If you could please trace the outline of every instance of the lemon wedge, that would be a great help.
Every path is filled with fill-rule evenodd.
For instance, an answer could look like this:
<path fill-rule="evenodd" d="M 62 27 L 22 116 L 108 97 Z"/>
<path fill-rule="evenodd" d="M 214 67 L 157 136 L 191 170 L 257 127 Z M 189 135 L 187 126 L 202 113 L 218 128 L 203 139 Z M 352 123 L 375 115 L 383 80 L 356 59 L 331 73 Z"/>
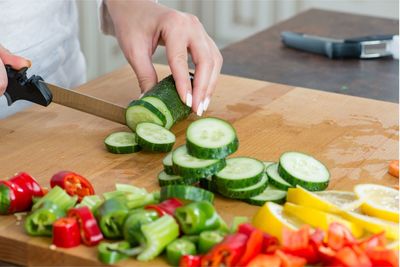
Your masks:
<path fill-rule="evenodd" d="M 333 190 L 318 192 L 312 192 L 298 186 L 298 187 L 289 189 L 287 195 L 287 201 L 293 203 L 303 206 L 305 206 L 331 213 L 340 214 L 344 210 L 353 210 L 358 208 L 362 203 L 353 192 L 343 191 L 337 191 Z"/>
<path fill-rule="evenodd" d="M 327 231 L 331 223 L 336 222 L 340 223 L 348 228 L 353 235 L 357 238 L 363 236 L 363 229 L 357 225 L 347 220 L 340 217 L 340 216 L 312 208 L 298 205 L 286 202 L 284 206 L 283 210 L 289 214 L 295 216 L 302 221 L 314 227 L 317 227 L 325 231 Z"/>
<path fill-rule="evenodd" d="M 343 212 L 342 215 L 344 218 L 358 225 L 368 231 L 375 234 L 385 231 L 385 237 L 392 239 L 398 239 L 399 231 L 399 227 L 397 223 L 361 214 L 354 212 L 349 211 L 347 212 Z"/>
<path fill-rule="evenodd" d="M 354 191 L 358 198 L 363 202 L 361 206 L 362 212 L 368 215 L 395 222 L 399 222 L 399 191 L 392 188 L 380 185 L 372 184 L 361 184 L 355 186 Z"/>
<path fill-rule="evenodd" d="M 282 232 L 285 227 L 292 230 L 296 230 L 301 227 L 302 223 L 296 217 L 289 215 L 283 211 L 283 206 L 279 205 L 272 202 L 266 202 L 262 207 L 258 209 L 257 213 L 254 215 L 252 223 L 257 228 L 273 236 L 276 236 L 282 242 Z"/>

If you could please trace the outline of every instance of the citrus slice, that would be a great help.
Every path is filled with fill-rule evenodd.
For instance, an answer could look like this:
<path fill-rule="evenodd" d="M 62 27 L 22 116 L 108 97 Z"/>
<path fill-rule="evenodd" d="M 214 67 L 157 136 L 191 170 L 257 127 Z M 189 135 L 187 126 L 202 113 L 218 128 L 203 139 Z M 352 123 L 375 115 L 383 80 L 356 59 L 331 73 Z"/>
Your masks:
<path fill-rule="evenodd" d="M 293 203 L 300 205 L 305 206 L 324 211 L 331 213 L 340 214 L 344 210 L 353 210 L 357 208 L 361 205 L 362 201 L 358 200 L 357 196 L 353 192 L 341 191 L 335 191 L 333 190 L 317 192 L 311 192 L 301 187 L 297 186 L 296 188 L 289 188 L 287 196 L 287 201 Z"/>
<path fill-rule="evenodd" d="M 348 211 L 341 214 L 346 219 L 358 225 L 368 231 L 374 234 L 381 233 L 379 232 L 385 231 L 385 237 L 392 239 L 398 239 L 399 232 L 399 228 L 398 224 L 393 222 L 361 214 L 354 212 Z"/>
<path fill-rule="evenodd" d="M 354 190 L 357 196 L 357 197 L 361 199 L 363 203 L 361 207 L 362 212 L 368 215 L 395 222 L 399 222 L 399 191 L 392 188 L 380 185 L 372 184 L 361 184 L 355 186 Z"/>
<path fill-rule="evenodd" d="M 356 238 L 361 237 L 363 233 L 363 229 L 357 225 L 336 215 L 312 208 L 298 205 L 286 202 L 284 206 L 284 211 L 296 217 L 305 223 L 310 225 L 321 229 L 327 231 L 331 223 L 336 222 L 340 223 L 348 228 L 350 231 Z"/>
<path fill-rule="evenodd" d="M 254 215 L 252 223 L 257 228 L 273 236 L 276 236 L 281 242 L 283 228 L 285 227 L 292 230 L 296 230 L 301 227 L 302 223 L 296 217 L 286 214 L 283 210 L 283 206 L 279 205 L 272 202 L 266 202 L 262 207 L 258 209 L 257 213 Z"/>

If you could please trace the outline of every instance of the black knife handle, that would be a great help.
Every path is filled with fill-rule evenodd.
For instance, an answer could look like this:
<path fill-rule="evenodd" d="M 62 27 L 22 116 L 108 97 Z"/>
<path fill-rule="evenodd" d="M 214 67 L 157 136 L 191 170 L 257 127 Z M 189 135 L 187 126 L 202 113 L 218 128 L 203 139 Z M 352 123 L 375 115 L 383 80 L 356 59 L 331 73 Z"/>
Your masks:
<path fill-rule="evenodd" d="M 5 66 L 7 72 L 8 84 L 6 90 L 4 94 L 6 96 L 7 102 L 9 106 L 13 103 L 18 100 L 25 100 L 44 106 L 48 106 L 52 100 L 52 96 L 51 92 L 43 81 L 43 80 L 40 76 L 34 75 L 28 79 L 26 74 L 27 68 L 23 68 L 19 70 L 14 69 L 9 65 Z"/>

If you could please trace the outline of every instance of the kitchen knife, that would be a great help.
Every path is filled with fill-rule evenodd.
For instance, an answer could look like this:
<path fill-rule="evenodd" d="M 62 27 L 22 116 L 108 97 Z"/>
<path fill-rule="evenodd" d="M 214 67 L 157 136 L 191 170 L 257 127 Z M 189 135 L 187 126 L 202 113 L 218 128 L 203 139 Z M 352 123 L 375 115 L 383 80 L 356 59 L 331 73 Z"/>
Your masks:
<path fill-rule="evenodd" d="M 122 124 L 126 124 L 125 117 L 125 107 L 114 104 L 79 92 L 66 89 L 45 82 L 40 76 L 34 75 L 32 77 L 28 78 L 26 73 L 27 69 L 15 70 L 10 66 L 6 64 L 6 68 L 8 79 L 8 85 L 4 94 L 7 98 L 7 102 L 9 106 L 16 101 L 21 100 L 26 100 L 43 106 L 47 106 L 52 102 L 66 106 L 75 109 Z"/>
<path fill-rule="evenodd" d="M 398 35 L 379 35 L 359 37 L 347 39 L 336 39 L 287 31 L 281 33 L 282 42 L 289 47 L 313 53 L 324 55 L 332 59 L 341 58 L 355 58 L 368 59 L 392 56 L 398 60 L 399 49 L 398 42 Z"/>

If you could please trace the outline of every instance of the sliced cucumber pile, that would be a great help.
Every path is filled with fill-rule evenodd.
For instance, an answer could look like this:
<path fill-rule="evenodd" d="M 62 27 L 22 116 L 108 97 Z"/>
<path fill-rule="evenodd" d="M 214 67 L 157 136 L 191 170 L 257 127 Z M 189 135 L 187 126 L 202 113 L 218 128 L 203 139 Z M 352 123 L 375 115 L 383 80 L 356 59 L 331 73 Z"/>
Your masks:
<path fill-rule="evenodd" d="M 199 179 L 193 178 L 184 178 L 180 176 L 175 175 L 171 175 L 167 174 L 165 171 L 163 171 L 158 174 L 158 180 L 160 187 L 168 185 L 180 184 L 187 185 L 191 185 L 196 183 L 199 182 Z"/>
<path fill-rule="evenodd" d="M 165 128 L 159 125 L 152 123 L 146 122 L 142 122 L 137 125 L 136 130 L 136 138 L 137 142 L 144 151 L 157 152 L 167 152 L 171 151 L 173 146 L 175 143 L 176 139 L 174 134 Z"/>
<path fill-rule="evenodd" d="M 214 198 L 214 194 L 211 192 L 207 190 L 193 186 L 183 185 L 167 185 L 169 186 L 165 186 L 161 187 L 160 194 L 160 200 L 163 201 L 167 199 L 173 198 L 177 198 L 186 200 L 199 201 L 206 201 L 213 202 Z"/>
<path fill-rule="evenodd" d="M 204 159 L 222 159 L 235 152 L 238 148 L 239 143 L 237 137 L 235 129 L 227 122 L 223 120 L 215 118 L 203 118 L 191 123 L 187 129 L 186 136 L 186 144 L 189 154 L 197 158 Z"/>
<path fill-rule="evenodd" d="M 247 199 L 244 201 L 246 202 L 253 205 L 261 206 L 266 202 L 274 202 L 278 204 L 281 204 L 285 202 L 286 198 L 287 192 L 283 190 L 280 190 L 270 185 L 263 191 L 263 192 L 258 195 L 255 196 Z"/>
<path fill-rule="evenodd" d="M 264 174 L 261 180 L 258 182 L 250 186 L 242 188 L 237 188 L 233 189 L 225 186 L 225 187 L 221 186 L 217 184 L 217 189 L 220 194 L 226 197 L 236 199 L 248 199 L 252 197 L 256 196 L 262 193 L 268 185 L 268 180 L 267 175 Z"/>
<path fill-rule="evenodd" d="M 137 144 L 136 140 L 136 136 L 134 133 L 124 132 L 115 132 L 106 137 L 104 141 L 105 146 L 108 151 L 112 153 L 119 154 L 124 154 L 137 152 L 141 150 L 140 146 Z"/>
<path fill-rule="evenodd" d="M 293 186 L 280 176 L 278 172 L 278 163 L 274 163 L 267 168 L 266 173 L 269 179 L 269 183 L 277 188 L 281 190 L 285 190 L 286 191 Z"/>
<path fill-rule="evenodd" d="M 165 173 L 170 175 L 174 175 L 172 159 L 172 152 L 171 152 L 169 153 L 168 153 L 166 157 L 162 161 Z"/>

